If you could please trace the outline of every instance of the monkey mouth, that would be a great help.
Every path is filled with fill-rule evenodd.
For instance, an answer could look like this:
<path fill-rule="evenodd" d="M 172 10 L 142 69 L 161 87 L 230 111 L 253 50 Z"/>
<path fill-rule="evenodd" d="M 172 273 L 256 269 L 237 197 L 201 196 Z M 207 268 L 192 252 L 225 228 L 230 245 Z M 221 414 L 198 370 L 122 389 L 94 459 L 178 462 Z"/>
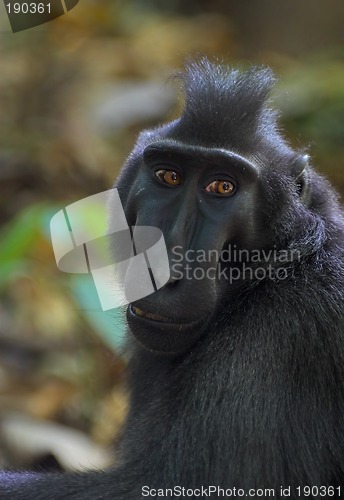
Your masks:
<path fill-rule="evenodd" d="M 171 321 L 167 318 L 161 315 L 144 311 L 138 307 L 136 306 L 130 306 L 131 310 L 131 312 L 140 317 L 158 322 L 166 323 L 170 323 Z"/>
<path fill-rule="evenodd" d="M 208 318 L 200 318 L 189 320 L 179 318 L 164 316 L 159 313 L 154 313 L 146 311 L 135 305 L 130 304 L 127 310 L 127 318 L 129 329 L 133 335 L 141 345 L 151 351 L 162 354 L 176 355 L 181 353 L 191 347 L 204 330 L 208 322 Z"/>
<path fill-rule="evenodd" d="M 154 323 L 172 327 L 179 328 L 182 326 L 186 326 L 195 324 L 199 322 L 201 318 L 184 319 L 186 318 L 174 318 L 168 317 L 158 313 L 149 312 L 131 304 L 128 309 L 128 312 L 131 317 L 148 322 L 152 322 Z"/>

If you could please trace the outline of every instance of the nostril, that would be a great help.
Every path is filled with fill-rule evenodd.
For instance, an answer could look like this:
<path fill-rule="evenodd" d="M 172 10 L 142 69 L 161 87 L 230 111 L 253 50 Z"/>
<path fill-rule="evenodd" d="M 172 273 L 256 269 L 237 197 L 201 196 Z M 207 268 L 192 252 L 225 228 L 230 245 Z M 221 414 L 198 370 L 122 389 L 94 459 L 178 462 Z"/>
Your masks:
<path fill-rule="evenodd" d="M 175 287 L 180 280 L 176 278 L 171 276 L 165 285 L 165 287 L 171 288 Z"/>

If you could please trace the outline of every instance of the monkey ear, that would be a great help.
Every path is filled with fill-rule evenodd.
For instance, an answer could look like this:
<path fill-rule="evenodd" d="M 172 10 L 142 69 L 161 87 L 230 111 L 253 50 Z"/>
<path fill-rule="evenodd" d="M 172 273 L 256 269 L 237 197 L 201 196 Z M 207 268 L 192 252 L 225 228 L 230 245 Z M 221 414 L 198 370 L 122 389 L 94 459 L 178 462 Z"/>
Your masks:
<path fill-rule="evenodd" d="M 309 172 L 309 155 L 303 154 L 298 157 L 293 164 L 292 171 L 293 175 L 295 179 L 298 193 L 302 201 L 307 205 L 309 200 L 310 191 Z"/>

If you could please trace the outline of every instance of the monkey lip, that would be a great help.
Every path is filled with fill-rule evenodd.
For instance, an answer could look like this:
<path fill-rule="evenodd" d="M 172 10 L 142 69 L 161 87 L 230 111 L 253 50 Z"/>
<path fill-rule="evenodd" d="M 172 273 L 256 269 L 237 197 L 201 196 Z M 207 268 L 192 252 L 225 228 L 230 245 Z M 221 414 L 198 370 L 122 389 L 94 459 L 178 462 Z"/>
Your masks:
<path fill-rule="evenodd" d="M 138 307 L 131 304 L 128 311 L 132 317 L 146 321 L 152 322 L 158 324 L 162 324 L 169 325 L 172 327 L 179 327 L 182 325 L 191 325 L 198 322 L 199 318 L 191 320 L 171 318 L 160 314 L 146 311 Z"/>
<path fill-rule="evenodd" d="M 147 319 L 159 322 L 170 322 L 167 318 L 161 315 L 144 311 L 138 307 L 136 306 L 131 306 L 131 311 L 137 316 Z"/>

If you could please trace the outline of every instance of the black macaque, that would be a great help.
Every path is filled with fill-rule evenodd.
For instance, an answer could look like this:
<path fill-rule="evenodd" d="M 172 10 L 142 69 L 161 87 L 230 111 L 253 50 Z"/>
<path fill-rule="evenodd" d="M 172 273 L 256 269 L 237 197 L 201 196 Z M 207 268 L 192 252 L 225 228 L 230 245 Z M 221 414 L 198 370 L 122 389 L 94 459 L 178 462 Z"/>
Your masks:
<path fill-rule="evenodd" d="M 163 231 L 170 258 L 171 276 L 167 284 L 153 294 L 130 305 L 127 311 L 130 358 L 128 378 L 131 405 L 119 448 L 119 465 L 105 472 L 62 474 L 0 473 L 0 498 L 14 500 L 109 499 L 132 500 L 157 496 L 219 499 L 226 496 L 258 498 L 339 498 L 344 492 L 344 235 L 343 212 L 329 183 L 312 169 L 306 152 L 292 150 L 277 128 L 277 114 L 270 109 L 267 99 L 275 80 L 269 69 L 253 68 L 243 72 L 204 60 L 189 64 L 182 78 L 187 101 L 180 119 L 141 134 L 116 183 L 130 225 L 155 226 Z"/>

